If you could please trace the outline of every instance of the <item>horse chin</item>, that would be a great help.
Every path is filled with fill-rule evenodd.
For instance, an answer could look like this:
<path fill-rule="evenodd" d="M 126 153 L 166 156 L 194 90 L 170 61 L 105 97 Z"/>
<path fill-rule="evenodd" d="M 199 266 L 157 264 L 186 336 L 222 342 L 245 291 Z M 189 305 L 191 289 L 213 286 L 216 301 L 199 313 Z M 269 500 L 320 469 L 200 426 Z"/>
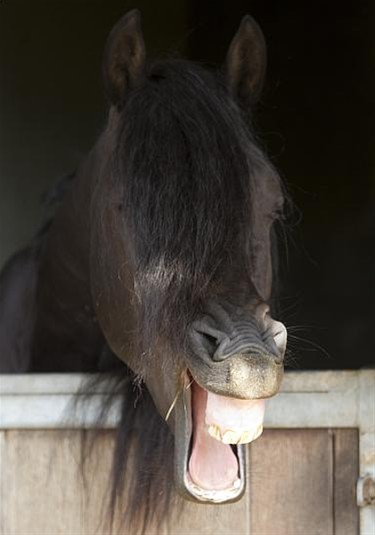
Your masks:
<path fill-rule="evenodd" d="M 263 429 L 264 400 L 247 400 L 230 398 L 218 395 L 205 389 L 194 380 L 188 369 L 184 375 L 183 395 L 179 397 L 175 407 L 175 478 L 177 489 L 183 497 L 196 502 L 216 504 L 235 502 L 241 498 L 246 489 L 246 444 L 259 437 Z"/>

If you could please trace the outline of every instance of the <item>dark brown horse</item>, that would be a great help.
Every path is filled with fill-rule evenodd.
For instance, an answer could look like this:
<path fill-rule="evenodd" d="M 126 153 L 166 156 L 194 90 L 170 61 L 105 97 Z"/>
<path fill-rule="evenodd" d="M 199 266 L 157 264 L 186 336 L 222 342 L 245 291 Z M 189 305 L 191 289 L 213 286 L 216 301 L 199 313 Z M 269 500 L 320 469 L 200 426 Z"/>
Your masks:
<path fill-rule="evenodd" d="M 105 85 L 111 103 L 107 127 L 74 178 L 69 181 L 57 214 L 29 248 L 12 259 L 3 271 L 0 286 L 0 341 L 3 353 L 1 368 L 4 372 L 89 371 L 118 371 L 119 386 L 124 402 L 115 456 L 112 506 L 121 492 L 130 441 L 136 441 L 138 474 L 133 485 L 133 514 L 144 517 L 169 497 L 160 480 L 168 480 L 168 465 L 173 462 L 177 490 L 190 499 L 208 504 L 239 500 L 245 485 L 244 444 L 253 441 L 262 431 L 264 399 L 274 395 L 280 387 L 286 342 L 285 326 L 271 318 L 273 224 L 282 211 L 284 198 L 278 175 L 257 144 L 252 129 L 252 113 L 264 80 L 266 59 L 265 40 L 255 21 L 246 15 L 230 46 L 224 68 L 214 73 L 182 60 L 147 62 L 138 11 L 131 11 L 112 30 L 105 51 L 103 67 Z"/>

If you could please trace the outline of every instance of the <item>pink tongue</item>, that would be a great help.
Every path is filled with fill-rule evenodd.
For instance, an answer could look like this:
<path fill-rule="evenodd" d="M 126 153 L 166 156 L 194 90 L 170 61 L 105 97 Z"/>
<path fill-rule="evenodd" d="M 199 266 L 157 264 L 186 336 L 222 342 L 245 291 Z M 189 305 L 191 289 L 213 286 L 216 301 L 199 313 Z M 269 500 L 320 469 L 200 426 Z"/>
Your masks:
<path fill-rule="evenodd" d="M 220 442 L 209 435 L 205 423 L 205 414 L 207 398 L 207 392 L 194 382 L 192 386 L 193 437 L 192 451 L 189 462 L 189 470 L 190 476 L 193 482 L 203 489 L 216 490 L 222 490 L 231 488 L 234 482 L 238 477 L 238 461 L 230 446 Z"/>
<path fill-rule="evenodd" d="M 200 488 L 208 490 L 222 490 L 231 488 L 238 477 L 239 468 L 237 458 L 230 445 L 221 442 L 212 437 L 208 432 L 208 425 L 213 424 L 225 429 L 239 430 L 244 429 L 255 429 L 258 425 L 263 423 L 264 407 L 264 400 L 237 400 L 213 394 L 201 388 L 195 381 L 192 386 L 193 439 L 191 456 L 189 462 L 189 471 L 192 481 L 197 484 Z"/>

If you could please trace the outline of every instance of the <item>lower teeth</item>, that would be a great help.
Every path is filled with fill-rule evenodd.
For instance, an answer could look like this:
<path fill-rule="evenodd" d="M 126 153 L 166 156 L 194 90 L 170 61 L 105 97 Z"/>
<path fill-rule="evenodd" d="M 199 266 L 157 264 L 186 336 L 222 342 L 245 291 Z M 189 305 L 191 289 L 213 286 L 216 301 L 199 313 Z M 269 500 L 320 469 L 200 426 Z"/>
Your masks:
<path fill-rule="evenodd" d="M 233 496 L 237 495 L 239 489 L 241 485 L 241 480 L 238 478 L 235 480 L 230 488 L 221 490 L 211 490 L 202 488 L 196 485 L 192 480 L 188 473 L 188 481 L 192 491 L 194 492 L 194 494 L 203 499 L 213 501 L 221 501 L 229 499 Z"/>
<path fill-rule="evenodd" d="M 228 430 L 222 431 L 218 425 L 211 424 L 208 428 L 208 432 L 213 438 L 226 444 L 242 444 L 249 443 L 255 440 L 262 434 L 263 428 L 261 423 L 255 430 L 245 430 L 238 432 L 232 430 Z"/>

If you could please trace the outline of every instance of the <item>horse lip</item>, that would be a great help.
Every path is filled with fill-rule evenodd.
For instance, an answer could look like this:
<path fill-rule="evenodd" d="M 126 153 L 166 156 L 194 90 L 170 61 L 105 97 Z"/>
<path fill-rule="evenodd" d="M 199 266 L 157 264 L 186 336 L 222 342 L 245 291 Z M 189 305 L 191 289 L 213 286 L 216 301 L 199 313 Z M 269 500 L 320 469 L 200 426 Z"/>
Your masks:
<path fill-rule="evenodd" d="M 245 354 L 237 354 L 225 360 L 216 362 L 212 361 L 202 368 L 193 358 L 189 360 L 189 368 L 194 379 L 201 387 L 218 395 L 234 398 L 243 399 L 263 399 L 272 397 L 278 393 L 283 375 L 284 370 L 283 361 L 271 354 L 255 354 L 251 355 Z"/>
<path fill-rule="evenodd" d="M 219 499 L 202 496 L 196 493 L 189 477 L 188 466 L 192 434 L 191 388 L 184 387 L 183 394 L 178 398 L 175 408 L 175 482 L 178 492 L 185 498 L 195 502 L 210 504 L 225 503 L 231 503 L 239 500 L 244 494 L 246 487 L 246 460 L 247 452 L 246 445 L 237 445 L 236 450 L 239 467 L 240 486 L 226 495 L 224 491 Z M 186 386 L 192 381 L 186 372 Z"/>

